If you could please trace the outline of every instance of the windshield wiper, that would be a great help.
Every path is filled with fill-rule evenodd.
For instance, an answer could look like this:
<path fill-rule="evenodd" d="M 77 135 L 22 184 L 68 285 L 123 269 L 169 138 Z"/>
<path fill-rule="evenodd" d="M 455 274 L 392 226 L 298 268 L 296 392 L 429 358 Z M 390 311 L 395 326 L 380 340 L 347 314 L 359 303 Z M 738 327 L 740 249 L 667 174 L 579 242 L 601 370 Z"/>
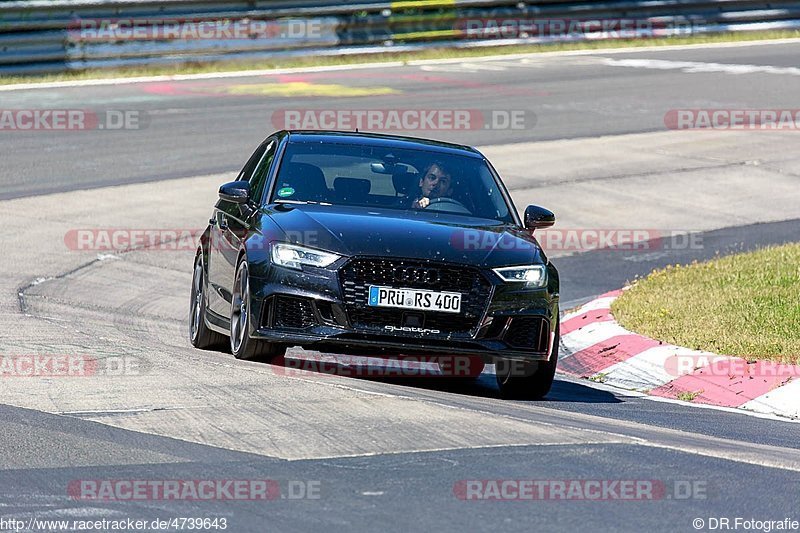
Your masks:
<path fill-rule="evenodd" d="M 294 204 L 305 205 L 310 204 L 314 205 L 318 205 L 322 202 L 313 201 L 301 200 L 275 200 L 274 203 L 285 204 Z"/>

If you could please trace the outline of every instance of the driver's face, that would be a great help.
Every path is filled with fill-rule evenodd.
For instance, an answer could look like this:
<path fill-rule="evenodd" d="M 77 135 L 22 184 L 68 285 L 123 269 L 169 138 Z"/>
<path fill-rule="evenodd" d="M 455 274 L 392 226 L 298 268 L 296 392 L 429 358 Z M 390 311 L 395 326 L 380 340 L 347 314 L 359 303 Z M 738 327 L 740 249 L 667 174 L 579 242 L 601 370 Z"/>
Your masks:
<path fill-rule="evenodd" d="M 420 185 L 423 197 L 434 198 L 448 196 L 452 193 L 451 184 L 451 176 L 443 171 L 438 165 L 434 164 L 429 168 L 427 172 L 420 180 L 419 187 Z"/>

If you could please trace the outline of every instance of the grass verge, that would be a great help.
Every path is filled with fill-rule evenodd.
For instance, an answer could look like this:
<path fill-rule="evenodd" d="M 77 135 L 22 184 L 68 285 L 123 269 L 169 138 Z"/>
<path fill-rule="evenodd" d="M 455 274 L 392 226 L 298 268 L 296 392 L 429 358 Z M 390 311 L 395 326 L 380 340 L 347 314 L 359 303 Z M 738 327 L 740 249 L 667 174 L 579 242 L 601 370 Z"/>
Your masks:
<path fill-rule="evenodd" d="M 767 359 L 790 363 L 800 364 L 800 243 L 766 248 L 753 252 L 722 257 L 705 263 L 695 263 L 685 266 L 672 266 L 654 272 L 636 283 L 612 304 L 612 313 L 622 326 L 638 333 L 681 346 L 749 359 Z"/>
<path fill-rule="evenodd" d="M 276 57 L 255 61 L 195 62 L 167 65 L 152 65 L 107 69 L 93 69 L 73 72 L 49 74 L 0 76 L 0 84 L 28 83 L 164 75 L 179 75 L 250 70 L 347 65 L 365 63 L 435 59 L 468 58 L 493 55 L 615 48 L 635 48 L 649 46 L 661 46 L 701 44 L 794 38 L 800 38 L 800 31 L 790 30 L 775 31 L 743 32 L 657 38 L 644 38 L 621 40 L 603 40 L 563 43 L 481 47 L 461 49 L 443 47 L 416 51 L 324 56 L 305 55 L 296 57 Z"/>

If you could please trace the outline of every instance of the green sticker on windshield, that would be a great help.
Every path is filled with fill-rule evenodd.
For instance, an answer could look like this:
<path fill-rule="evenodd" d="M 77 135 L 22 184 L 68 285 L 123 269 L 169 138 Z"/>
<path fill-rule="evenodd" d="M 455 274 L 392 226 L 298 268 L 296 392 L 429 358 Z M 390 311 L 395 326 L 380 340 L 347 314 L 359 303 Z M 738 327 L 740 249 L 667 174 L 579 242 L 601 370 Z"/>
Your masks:
<path fill-rule="evenodd" d="M 293 195 L 294 193 L 295 195 L 295 189 L 291 187 L 282 187 L 277 191 L 277 195 L 282 198 L 288 197 Z"/>

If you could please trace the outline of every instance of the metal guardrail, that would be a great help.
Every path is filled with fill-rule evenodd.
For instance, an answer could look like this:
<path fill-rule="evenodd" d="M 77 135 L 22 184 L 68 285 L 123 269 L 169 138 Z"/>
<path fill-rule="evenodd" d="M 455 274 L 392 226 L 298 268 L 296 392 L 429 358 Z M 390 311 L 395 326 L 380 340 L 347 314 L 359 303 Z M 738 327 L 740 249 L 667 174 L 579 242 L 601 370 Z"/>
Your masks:
<path fill-rule="evenodd" d="M 530 3 L 505 0 L 418 0 L 379 2 L 350 2 L 330 0 L 165 0 L 31 0 L 0 2 L 0 75 L 65 71 L 157 63 L 177 63 L 259 59 L 282 55 L 365 53 L 397 51 L 437 46 L 463 47 L 484 45 L 529 43 L 773 29 L 800 29 L 800 0 L 547 0 Z M 613 29 L 624 21 L 638 29 L 632 33 Z M 224 32 L 224 27 L 240 32 L 234 38 Z M 209 36 L 198 31 L 211 29 Z M 293 25 L 305 31 L 293 32 Z M 596 21 L 598 31 L 590 31 Z"/>

